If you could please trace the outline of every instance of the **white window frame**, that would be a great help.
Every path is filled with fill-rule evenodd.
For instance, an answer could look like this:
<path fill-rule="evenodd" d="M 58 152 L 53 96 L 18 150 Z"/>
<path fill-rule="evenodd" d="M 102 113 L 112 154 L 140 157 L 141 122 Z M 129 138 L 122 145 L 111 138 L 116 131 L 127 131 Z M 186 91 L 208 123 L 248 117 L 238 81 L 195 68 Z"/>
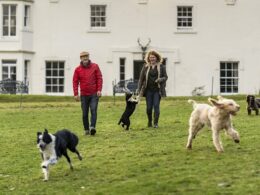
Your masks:
<path fill-rule="evenodd" d="M 126 65 L 126 58 L 124 57 L 120 57 L 119 60 L 119 80 L 121 81 L 125 80 Z M 123 70 L 124 71 L 121 71 L 121 67 Z M 123 79 L 120 78 L 124 77 L 123 78 Z"/>
<path fill-rule="evenodd" d="M 29 75 L 30 65 L 31 61 L 29 60 L 24 60 L 24 70 L 23 81 L 25 84 L 29 84 L 29 78 L 30 80 Z"/>
<path fill-rule="evenodd" d="M 24 7 L 23 22 L 23 27 L 27 29 L 30 29 L 31 27 L 31 15 L 32 17 L 31 10 L 31 5 L 25 4 Z"/>
<path fill-rule="evenodd" d="M 175 17 L 176 24 L 175 22 L 176 28 L 177 29 L 173 32 L 176 34 L 196 34 L 197 32 L 196 28 L 197 22 L 197 7 L 195 5 L 185 4 L 177 4 L 175 10 L 177 12 L 173 12 L 175 13 L 174 19 Z M 187 27 L 183 26 L 179 27 L 178 24 L 178 17 L 179 19 L 178 12 L 178 8 L 181 7 L 186 8 L 184 7 L 190 8 L 191 6 L 192 10 L 192 14 L 191 19 L 192 19 L 191 23 L 192 21 L 192 26 L 185 26 Z M 188 20 L 189 16 L 188 16 L 183 16 L 186 17 Z"/>
<path fill-rule="evenodd" d="M 1 30 L 2 28 L 1 36 L 4 37 L 16 37 L 17 35 L 17 13 L 18 9 L 16 8 L 18 8 L 17 4 L 2 4 L 1 7 L 1 14 L 2 12 L 1 19 Z M 4 21 L 4 9 L 3 11 L 4 6 L 8 6 L 8 18 L 7 23 L 9 24 L 5 24 L 3 23 Z M 11 16 L 12 18 L 11 11 L 11 6 L 15 6 L 15 26 L 14 24 L 10 24 L 12 23 Z M 4 26 L 7 26 L 8 28 L 8 35 L 4 35 Z M 14 27 L 15 27 L 15 35 L 11 35 L 11 28 Z"/>
<path fill-rule="evenodd" d="M 46 60 L 45 63 L 45 93 L 54 94 L 63 94 L 65 91 L 65 61 L 61 60 Z M 61 68 L 59 67 L 60 63 L 63 63 L 63 69 L 62 67 L 63 72 L 63 76 L 59 75 L 59 71 Z M 55 69 L 57 71 L 57 75 L 53 76 L 53 75 L 47 75 L 47 71 L 51 71 L 51 74 L 52 74 Z M 53 63 L 57 63 L 57 68 L 53 68 Z M 47 63 L 51 63 L 51 67 L 49 68 L 47 67 Z M 63 83 L 62 84 L 60 83 L 59 82 L 60 79 L 63 79 Z M 49 91 L 48 92 L 47 87 L 51 87 L 51 90 Z M 48 81 L 49 78 L 51 80 L 50 84 L 46 81 Z M 63 87 L 63 89 L 61 92 L 60 87 Z M 57 90 L 54 90 L 54 87 L 57 87 Z M 52 83 L 55 81 L 56 81 L 56 83 Z"/>
<path fill-rule="evenodd" d="M 234 94 L 238 94 L 239 92 L 239 62 L 237 61 L 220 61 L 219 68 L 220 66 L 219 79 L 219 89 L 221 94 L 227 94 L 229 95 Z M 225 68 L 221 68 L 222 63 L 223 64 L 225 65 Z M 231 88 L 231 91 L 229 92 L 228 93 L 227 88 Z M 226 90 L 222 91 L 222 87 L 226 88 L 224 89 Z M 235 87 L 237 87 L 237 91 L 233 91 L 235 90 Z M 234 65 L 238 66 L 236 67 L 238 68 L 234 68 Z M 229 66 L 231 67 L 228 67 Z"/>
<path fill-rule="evenodd" d="M 2 73 L 1 77 L 3 81 L 4 80 L 3 76 L 4 72 L 3 73 L 3 68 L 6 67 L 8 68 L 7 76 L 8 77 L 4 79 L 11 79 L 13 74 L 11 71 L 11 68 L 15 67 L 15 74 L 14 72 L 15 76 L 15 81 L 17 78 L 17 61 L 13 59 L 9 60 L 9 59 L 7 60 L 3 59 L 2 62 Z"/>
<path fill-rule="evenodd" d="M 91 19 L 90 24 L 91 28 L 106 28 L 107 24 L 107 10 L 106 12 L 107 8 L 106 5 L 90 5 L 91 12 L 90 21 Z M 94 19 L 97 21 L 92 21 L 92 19 Z M 104 15 L 101 14 L 103 13 Z"/>
<path fill-rule="evenodd" d="M 87 20 L 89 28 L 87 32 L 90 33 L 110 33 L 110 27 L 111 11 L 111 3 L 109 2 L 104 2 L 100 1 L 98 2 L 94 0 L 92 0 L 87 4 L 89 12 L 89 18 Z M 99 6 L 105 6 L 105 10 L 106 14 L 105 13 L 106 22 L 105 20 L 106 24 L 103 28 L 103 26 L 96 27 L 92 27 L 91 24 L 91 6 L 96 6 L 94 5 Z"/>

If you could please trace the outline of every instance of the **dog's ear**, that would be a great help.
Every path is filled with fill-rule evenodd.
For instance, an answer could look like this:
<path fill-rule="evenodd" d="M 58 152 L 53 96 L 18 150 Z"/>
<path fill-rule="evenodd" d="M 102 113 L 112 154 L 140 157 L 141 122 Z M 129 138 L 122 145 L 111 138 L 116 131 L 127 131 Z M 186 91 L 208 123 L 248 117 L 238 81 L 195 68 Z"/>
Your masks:
<path fill-rule="evenodd" d="M 212 98 L 208 98 L 208 101 L 214 106 L 218 107 L 219 108 L 223 108 L 224 106 L 224 105 L 220 103 L 216 100 Z"/>
<path fill-rule="evenodd" d="M 42 132 L 37 132 L 37 144 L 38 144 L 40 140 L 39 137 L 41 134 L 42 136 Z"/>
<path fill-rule="evenodd" d="M 219 95 L 220 96 L 217 96 L 218 101 L 219 100 L 223 100 L 224 98 L 223 97 Z"/>
<path fill-rule="evenodd" d="M 126 94 L 132 94 L 132 93 L 129 89 L 124 87 L 123 90 Z"/>
<path fill-rule="evenodd" d="M 247 95 L 246 98 L 247 103 L 249 103 L 249 97 L 251 96 Z"/>
<path fill-rule="evenodd" d="M 45 131 L 43 132 L 48 133 L 48 131 L 45 127 Z"/>

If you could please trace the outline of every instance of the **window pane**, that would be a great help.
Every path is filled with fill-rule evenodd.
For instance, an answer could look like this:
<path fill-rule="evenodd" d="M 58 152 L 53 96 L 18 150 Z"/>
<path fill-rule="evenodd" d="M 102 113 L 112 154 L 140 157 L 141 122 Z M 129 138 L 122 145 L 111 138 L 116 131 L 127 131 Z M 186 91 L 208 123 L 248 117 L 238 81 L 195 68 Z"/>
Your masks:
<path fill-rule="evenodd" d="M 8 79 L 8 74 L 2 74 L 2 80 Z"/>
<path fill-rule="evenodd" d="M 11 27 L 11 34 L 9 35 L 14 36 L 16 35 L 16 27 Z"/>
<path fill-rule="evenodd" d="M 52 79 L 53 83 L 52 81 L 52 84 L 58 84 L 57 81 L 58 83 L 58 79 Z"/>
<path fill-rule="evenodd" d="M 16 67 L 12 66 L 14 67 L 10 67 L 10 70 L 11 74 L 16 74 Z"/>
<path fill-rule="evenodd" d="M 58 87 L 57 86 L 53 86 L 52 88 L 52 92 L 58 92 Z"/>
<path fill-rule="evenodd" d="M 8 16 L 3 16 L 3 26 L 8 26 Z"/>
<path fill-rule="evenodd" d="M 8 74 L 8 67 L 2 67 L 2 73 L 4 74 Z"/>
<path fill-rule="evenodd" d="M 51 62 L 46 62 L 46 69 L 50 69 L 51 67 Z"/>
<path fill-rule="evenodd" d="M 16 18 L 17 17 L 13 16 L 11 18 L 11 26 L 16 26 Z"/>
<path fill-rule="evenodd" d="M 16 16 L 16 6 L 15 5 L 11 5 L 11 16 Z"/>
<path fill-rule="evenodd" d="M 9 32 L 9 31 L 8 27 L 3 27 L 3 36 L 8 36 Z"/>
<path fill-rule="evenodd" d="M 227 86 L 226 88 L 226 92 L 231 93 L 232 91 L 232 87 L 231 86 Z"/>
<path fill-rule="evenodd" d="M 236 93 L 238 93 L 238 86 L 234 86 L 233 88 L 233 92 Z"/>
<path fill-rule="evenodd" d="M 220 79 L 220 85 L 226 85 L 226 80 L 224 79 Z"/>
<path fill-rule="evenodd" d="M 59 76 L 64 76 L 64 70 L 59 70 Z"/>
<path fill-rule="evenodd" d="M 231 80 L 232 82 L 232 79 L 227 79 L 226 82 L 227 80 L 227 85 L 231 85 L 232 84 Z"/>
<path fill-rule="evenodd" d="M 233 85 L 238 86 L 238 79 L 233 79 Z"/>
<path fill-rule="evenodd" d="M 120 65 L 124 65 L 125 63 L 125 58 L 120 58 Z"/>
<path fill-rule="evenodd" d="M 62 69 L 64 69 L 64 62 L 60 62 L 59 64 L 59 68 Z"/>
<path fill-rule="evenodd" d="M 24 11 L 24 26 L 29 26 L 29 22 L 30 12 L 30 6 L 26 5 L 25 4 Z"/>
<path fill-rule="evenodd" d="M 63 86 L 59 86 L 59 92 L 64 92 L 64 87 Z"/>
<path fill-rule="evenodd" d="M 52 70 L 46 70 L 46 76 L 49 76 L 47 77 L 52 76 L 51 71 Z"/>
<path fill-rule="evenodd" d="M 11 79 L 12 80 L 16 80 L 16 74 L 12 74 L 10 75 Z"/>
<path fill-rule="evenodd" d="M 46 86 L 46 92 L 51 92 L 51 86 Z"/>
<path fill-rule="evenodd" d="M 233 69 L 236 69 L 237 71 L 238 67 L 238 63 L 234 63 L 233 65 Z"/>
<path fill-rule="evenodd" d="M 53 73 L 52 77 L 53 76 L 58 76 L 58 71 L 57 70 L 53 70 L 52 74 Z"/>
<path fill-rule="evenodd" d="M 125 74 L 120 74 L 120 80 L 125 80 Z"/>
<path fill-rule="evenodd" d="M 231 77 L 232 75 L 232 71 L 230 70 L 228 71 L 227 72 L 227 77 Z"/>
<path fill-rule="evenodd" d="M 233 77 L 238 77 L 238 72 L 239 71 L 235 70 L 233 72 Z"/>
<path fill-rule="evenodd" d="M 231 63 L 227 63 L 226 66 L 229 71 L 232 67 Z"/>
<path fill-rule="evenodd" d="M 46 80 L 46 84 L 49 85 L 51 84 L 51 79 L 47 78 Z"/>
<path fill-rule="evenodd" d="M 220 69 L 225 69 L 225 63 L 220 63 Z"/>
<path fill-rule="evenodd" d="M 53 69 L 57 69 L 58 67 L 58 62 L 53 62 Z"/>
<path fill-rule="evenodd" d="M 9 6 L 7 5 L 3 5 L 3 15 L 9 15 Z"/>
<path fill-rule="evenodd" d="M 64 84 L 64 79 L 62 78 L 63 79 L 59 79 L 59 84 L 62 85 Z"/>

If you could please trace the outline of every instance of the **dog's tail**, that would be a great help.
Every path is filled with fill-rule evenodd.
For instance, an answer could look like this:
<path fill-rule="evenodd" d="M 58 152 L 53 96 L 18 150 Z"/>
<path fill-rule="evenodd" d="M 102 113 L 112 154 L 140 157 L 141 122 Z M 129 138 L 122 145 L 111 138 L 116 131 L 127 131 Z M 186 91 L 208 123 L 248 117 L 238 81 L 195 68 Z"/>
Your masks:
<path fill-rule="evenodd" d="M 192 104 L 193 108 L 194 110 L 197 104 L 197 102 L 191 99 L 190 100 L 189 98 L 188 103 Z"/>

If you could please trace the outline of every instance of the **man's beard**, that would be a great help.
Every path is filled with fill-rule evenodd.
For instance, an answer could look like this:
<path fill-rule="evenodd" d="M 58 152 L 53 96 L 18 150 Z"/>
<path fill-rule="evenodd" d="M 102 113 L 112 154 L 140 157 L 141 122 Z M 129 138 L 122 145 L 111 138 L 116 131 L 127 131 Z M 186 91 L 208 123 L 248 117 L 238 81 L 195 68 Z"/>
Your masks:
<path fill-rule="evenodd" d="M 89 62 L 89 60 L 83 60 L 82 62 L 83 66 L 88 66 Z"/>

